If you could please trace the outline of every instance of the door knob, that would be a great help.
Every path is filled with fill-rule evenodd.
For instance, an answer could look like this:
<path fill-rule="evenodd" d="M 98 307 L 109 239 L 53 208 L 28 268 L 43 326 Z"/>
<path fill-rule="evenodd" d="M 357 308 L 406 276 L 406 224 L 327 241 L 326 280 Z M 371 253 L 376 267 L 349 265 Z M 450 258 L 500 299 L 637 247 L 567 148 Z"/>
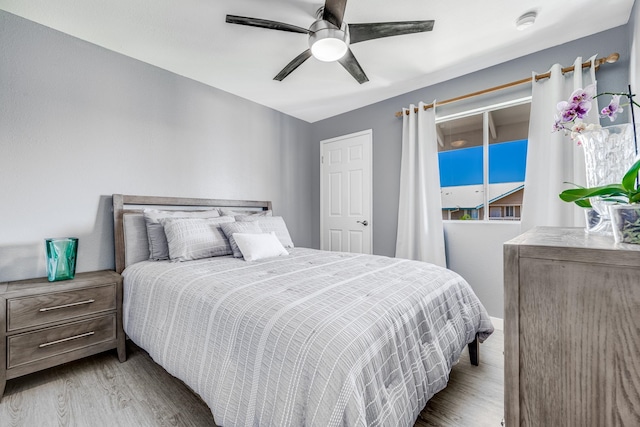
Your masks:
<path fill-rule="evenodd" d="M 368 221 L 366 220 L 362 220 L 364 221 L 355 221 L 358 223 L 362 224 L 364 226 L 368 226 Z"/>

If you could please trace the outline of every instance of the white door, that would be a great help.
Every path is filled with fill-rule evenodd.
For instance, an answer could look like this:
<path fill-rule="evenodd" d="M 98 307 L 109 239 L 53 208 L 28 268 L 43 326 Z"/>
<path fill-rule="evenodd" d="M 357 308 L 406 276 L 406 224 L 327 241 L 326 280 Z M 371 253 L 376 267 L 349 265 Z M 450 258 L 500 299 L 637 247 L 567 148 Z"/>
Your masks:
<path fill-rule="evenodd" d="M 368 254 L 372 252 L 372 129 L 352 134 L 321 141 L 321 249 L 325 250 L 364 253 Z"/>

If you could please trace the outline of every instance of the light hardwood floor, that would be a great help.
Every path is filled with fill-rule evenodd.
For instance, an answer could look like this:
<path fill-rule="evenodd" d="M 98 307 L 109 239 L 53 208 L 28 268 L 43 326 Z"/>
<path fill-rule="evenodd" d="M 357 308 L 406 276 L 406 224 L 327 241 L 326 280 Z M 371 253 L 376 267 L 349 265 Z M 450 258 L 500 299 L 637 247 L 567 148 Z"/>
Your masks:
<path fill-rule="evenodd" d="M 208 407 L 181 382 L 168 374 L 143 351 L 128 342 L 128 361 L 120 364 L 114 352 L 108 352 L 16 379 L 8 381 L 4 397 L 0 404 L 0 426 L 40 427 L 45 426 L 150 426 L 213 426 L 213 420 Z M 479 367 L 470 366 L 467 350 L 463 353 L 460 362 L 453 368 L 448 387 L 432 398 L 416 423 L 415 427 L 439 426 L 444 427 L 482 427 L 499 426 L 503 415 L 503 333 L 497 330 L 481 347 Z"/>

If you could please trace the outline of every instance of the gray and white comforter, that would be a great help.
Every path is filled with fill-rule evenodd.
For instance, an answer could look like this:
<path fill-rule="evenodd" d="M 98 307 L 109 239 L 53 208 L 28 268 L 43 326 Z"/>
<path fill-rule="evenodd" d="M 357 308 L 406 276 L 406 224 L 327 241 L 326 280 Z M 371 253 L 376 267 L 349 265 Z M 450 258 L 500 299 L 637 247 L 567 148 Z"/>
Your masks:
<path fill-rule="evenodd" d="M 183 381 L 199 394 L 211 409 L 217 424 L 227 426 L 412 426 L 428 399 L 446 385 L 451 367 L 478 331 L 482 341 L 492 333 L 493 328 L 485 310 L 467 283 L 454 272 L 429 264 L 392 258 L 295 248 L 289 256 L 253 262 L 225 257 L 179 263 L 163 262 L 139 262 L 124 270 L 124 328 L 129 337 L 170 373 Z"/>

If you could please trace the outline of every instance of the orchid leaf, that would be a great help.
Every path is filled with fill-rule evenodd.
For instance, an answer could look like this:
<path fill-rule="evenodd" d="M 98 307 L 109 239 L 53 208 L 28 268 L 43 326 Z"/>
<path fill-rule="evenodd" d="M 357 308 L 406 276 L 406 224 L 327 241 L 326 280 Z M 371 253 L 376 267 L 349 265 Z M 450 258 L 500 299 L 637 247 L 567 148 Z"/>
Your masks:
<path fill-rule="evenodd" d="M 592 208 L 592 206 L 589 199 L 579 199 L 574 202 L 576 205 L 582 208 Z"/>
<path fill-rule="evenodd" d="M 559 196 L 564 202 L 574 202 L 581 199 L 586 199 L 591 197 L 604 196 L 626 196 L 626 190 L 619 184 L 613 184 L 604 186 L 589 188 L 581 188 L 565 190 Z"/>
<path fill-rule="evenodd" d="M 631 167 L 624 176 L 622 180 L 622 185 L 628 192 L 636 191 L 636 181 L 640 168 L 640 160 L 637 160 Z"/>
<path fill-rule="evenodd" d="M 628 201 L 628 195 L 624 195 L 626 196 L 608 197 L 601 198 L 602 201 L 607 202 L 619 204 L 622 203 L 627 203 Z"/>

